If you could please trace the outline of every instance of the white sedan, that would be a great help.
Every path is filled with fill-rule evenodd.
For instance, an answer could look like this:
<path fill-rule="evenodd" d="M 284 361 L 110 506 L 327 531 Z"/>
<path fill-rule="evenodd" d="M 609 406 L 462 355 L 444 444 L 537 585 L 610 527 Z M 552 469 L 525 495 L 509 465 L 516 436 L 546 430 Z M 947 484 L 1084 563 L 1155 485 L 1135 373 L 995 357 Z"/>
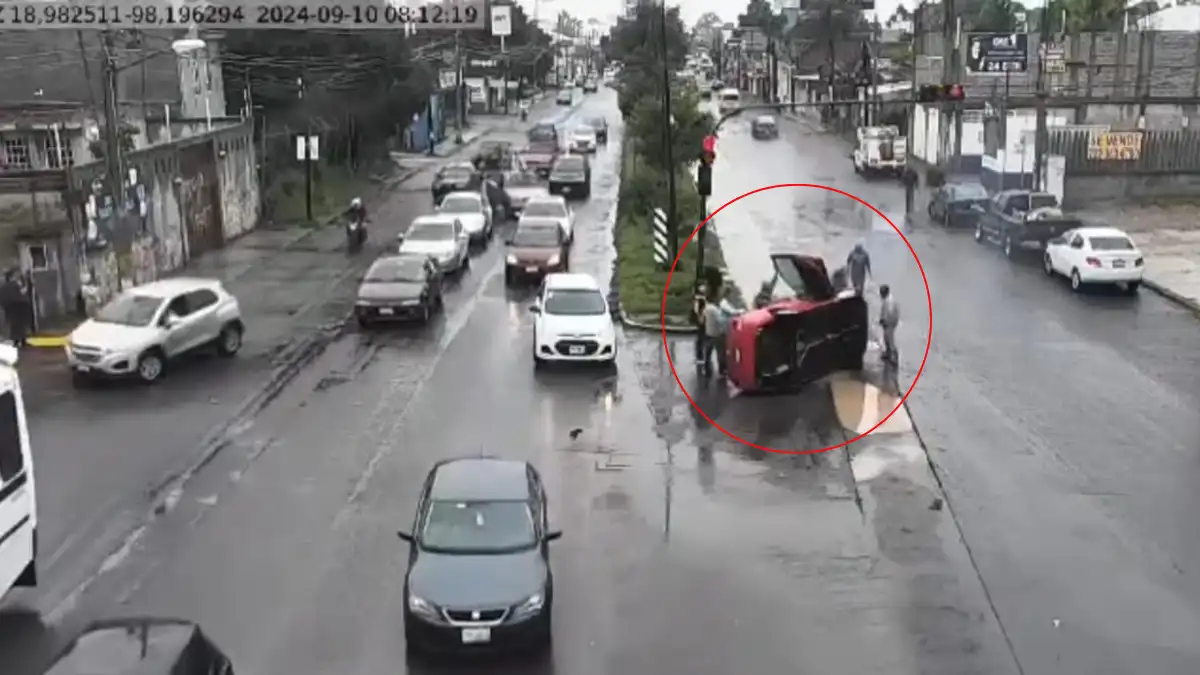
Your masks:
<path fill-rule="evenodd" d="M 1108 284 L 1121 286 L 1131 294 L 1136 292 L 1142 280 L 1144 271 L 1144 256 L 1127 234 L 1115 228 L 1099 227 L 1084 227 L 1069 231 L 1047 243 L 1044 256 L 1044 268 L 1047 275 L 1060 275 L 1068 277 L 1073 290 L 1078 291 L 1088 284 Z"/>
<path fill-rule="evenodd" d="M 542 288 L 530 309 L 536 316 L 534 325 L 533 356 L 535 367 L 540 367 L 551 361 L 615 364 L 616 354 L 615 327 L 605 295 L 596 279 L 587 274 L 569 273 L 554 273 L 546 276 Z"/>
<path fill-rule="evenodd" d="M 587 127 L 580 127 L 572 132 L 571 141 L 571 151 L 578 153 L 592 153 L 596 152 L 598 143 L 597 137 L 594 129 Z"/>
<path fill-rule="evenodd" d="M 493 230 L 492 219 L 493 215 L 491 207 L 485 195 L 479 192 L 469 191 L 456 191 L 445 196 L 437 209 L 437 213 L 453 216 L 462 224 L 472 243 L 485 243 L 491 238 Z"/>
<path fill-rule="evenodd" d="M 531 197 L 525 203 L 522 214 L 522 218 L 527 217 L 538 219 L 553 219 L 558 221 L 568 242 L 573 242 L 574 213 L 562 195 L 548 195 Z"/>

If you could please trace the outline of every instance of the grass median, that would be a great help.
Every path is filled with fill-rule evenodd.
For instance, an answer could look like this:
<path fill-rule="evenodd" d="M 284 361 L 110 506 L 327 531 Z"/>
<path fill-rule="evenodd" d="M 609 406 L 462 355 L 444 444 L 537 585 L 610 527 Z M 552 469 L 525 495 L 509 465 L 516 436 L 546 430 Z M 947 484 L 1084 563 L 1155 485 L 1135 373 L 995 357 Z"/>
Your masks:
<path fill-rule="evenodd" d="M 637 321 L 659 324 L 668 270 L 655 263 L 653 245 L 653 208 L 666 208 L 668 202 L 666 181 L 647 167 L 630 147 L 622 148 L 621 184 L 615 227 L 615 238 L 617 254 L 617 287 L 622 308 L 629 317 Z M 698 252 L 697 240 L 693 239 L 692 243 L 685 248 L 673 275 L 666 299 L 667 325 L 688 326 Z M 676 182 L 677 217 L 681 244 L 700 221 L 700 201 L 691 174 L 683 171 Z M 722 270 L 725 266 L 718 238 L 711 230 L 706 236 L 705 251 L 705 266 Z"/>

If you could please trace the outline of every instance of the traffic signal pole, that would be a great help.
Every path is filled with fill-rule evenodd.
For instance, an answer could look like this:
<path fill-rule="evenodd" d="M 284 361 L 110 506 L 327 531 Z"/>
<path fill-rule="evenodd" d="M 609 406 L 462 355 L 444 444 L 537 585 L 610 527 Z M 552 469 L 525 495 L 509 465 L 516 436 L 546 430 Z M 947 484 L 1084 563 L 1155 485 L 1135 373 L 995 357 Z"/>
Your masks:
<path fill-rule="evenodd" d="M 708 135 L 705 140 L 700 159 L 700 163 L 697 168 L 697 189 L 700 199 L 700 222 L 704 223 L 708 216 L 707 202 L 712 190 L 712 165 L 715 160 L 715 151 L 716 135 Z M 698 290 L 704 278 L 704 272 L 706 264 L 706 238 L 708 225 L 704 224 L 699 230 L 696 236 L 697 256 L 694 284 L 694 289 Z"/>

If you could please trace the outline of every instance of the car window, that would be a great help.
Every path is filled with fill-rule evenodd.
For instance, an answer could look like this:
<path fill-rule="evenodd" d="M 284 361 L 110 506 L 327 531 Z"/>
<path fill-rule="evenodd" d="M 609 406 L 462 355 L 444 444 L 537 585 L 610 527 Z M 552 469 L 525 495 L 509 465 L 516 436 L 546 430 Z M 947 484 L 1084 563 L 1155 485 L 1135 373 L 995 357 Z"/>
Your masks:
<path fill-rule="evenodd" d="M 454 227 L 452 223 L 422 223 L 411 226 L 405 237 L 405 241 L 442 241 L 454 239 L 455 235 Z"/>
<path fill-rule="evenodd" d="M 957 200 L 966 200 L 985 199 L 989 196 L 986 190 L 982 185 L 967 183 L 959 184 L 949 187 L 950 197 Z"/>
<path fill-rule="evenodd" d="M 430 502 L 420 536 L 421 546 L 429 551 L 455 553 L 481 553 L 511 551 L 535 546 L 538 540 L 531 511 L 527 503 L 520 501 L 461 501 L 435 500 Z"/>
<path fill-rule="evenodd" d="M 445 198 L 441 205 L 441 211 L 449 213 L 476 213 L 481 210 L 480 199 L 472 195 L 450 195 Z"/>
<path fill-rule="evenodd" d="M 1051 194 L 1036 194 L 1029 197 L 1030 210 L 1047 207 L 1057 207 L 1057 198 Z"/>
<path fill-rule="evenodd" d="M 218 300 L 218 296 L 210 289 L 200 289 L 189 293 L 186 297 L 186 304 L 189 310 L 193 313 L 217 304 Z"/>
<path fill-rule="evenodd" d="M 0 394 L 0 485 L 4 485 L 21 473 L 24 467 L 24 461 L 21 446 L 15 395 L 10 390 Z"/>
<path fill-rule="evenodd" d="M 548 217 L 559 218 L 568 216 L 566 208 L 562 203 L 550 201 L 540 201 L 526 205 L 524 212 L 525 216 Z"/>
<path fill-rule="evenodd" d="M 512 239 L 512 245 L 520 247 L 558 247 L 561 243 L 561 229 L 556 224 L 529 226 L 519 226 Z"/>
<path fill-rule="evenodd" d="M 191 311 L 187 296 L 186 294 L 178 296 L 171 301 L 167 308 L 168 313 L 181 317 L 187 316 Z"/>
<path fill-rule="evenodd" d="M 1083 237 L 1080 235 L 1076 235 L 1072 240 L 1070 244 L 1071 248 L 1083 248 Z"/>
<path fill-rule="evenodd" d="M 1128 251 L 1135 250 L 1135 246 L 1128 238 L 1121 236 L 1105 236 L 1101 237 L 1090 237 L 1089 240 L 1090 247 L 1095 251 Z"/>
<path fill-rule="evenodd" d="M 566 171 L 583 171 L 585 168 L 585 163 L 582 158 L 574 157 L 568 157 L 559 161 L 555 166 L 555 170 Z"/>
<path fill-rule="evenodd" d="M 602 315 L 606 313 L 606 308 L 603 295 L 599 291 L 578 289 L 549 289 L 546 294 L 543 307 L 546 314 L 572 316 L 589 316 Z"/>
<path fill-rule="evenodd" d="M 402 283 L 406 282 L 417 283 L 424 282 L 428 273 L 427 261 L 420 258 L 396 258 L 379 260 L 373 265 L 363 279 L 365 283 Z"/>
<path fill-rule="evenodd" d="M 119 296 L 99 310 L 94 317 L 94 321 L 131 326 L 149 326 L 164 302 L 162 298 L 142 295 L 134 293 L 127 293 Z"/>

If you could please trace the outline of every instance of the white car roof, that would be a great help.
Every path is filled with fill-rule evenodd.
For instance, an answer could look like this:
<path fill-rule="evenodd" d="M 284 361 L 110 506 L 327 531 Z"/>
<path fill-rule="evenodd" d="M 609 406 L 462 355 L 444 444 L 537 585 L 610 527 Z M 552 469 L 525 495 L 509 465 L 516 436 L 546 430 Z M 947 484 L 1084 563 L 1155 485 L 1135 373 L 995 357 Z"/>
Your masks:
<path fill-rule="evenodd" d="M 561 195 L 548 195 L 539 195 L 529 198 L 526 202 L 526 208 L 530 205 L 538 203 L 552 203 L 566 207 L 567 205 L 565 197 Z"/>
<path fill-rule="evenodd" d="M 428 214 L 419 216 L 412 221 L 411 225 L 436 224 L 452 224 L 459 219 L 457 216 L 452 214 Z"/>
<path fill-rule="evenodd" d="M 1120 237 L 1131 238 L 1123 231 L 1115 228 L 1107 227 L 1083 227 L 1075 230 L 1076 233 L 1086 237 Z"/>
<path fill-rule="evenodd" d="M 164 279 L 134 287 L 128 291 L 137 295 L 166 298 L 205 288 L 216 291 L 223 291 L 223 287 L 219 279 L 192 277 L 175 277 Z"/>
<path fill-rule="evenodd" d="M 776 121 L 774 117 L 770 115 L 760 115 L 754 119 L 754 123 L 770 123 L 774 124 Z"/>
<path fill-rule="evenodd" d="M 740 98 L 740 91 L 735 88 L 725 88 L 720 91 L 719 95 L 722 97 L 731 96 L 729 95 L 735 96 Z"/>
<path fill-rule="evenodd" d="M 545 285 L 546 289 L 565 290 L 590 290 L 601 291 L 600 286 L 598 281 L 590 275 L 581 273 L 552 273 L 545 276 Z"/>
<path fill-rule="evenodd" d="M 574 135 L 592 136 L 596 133 L 592 127 L 579 127 L 574 130 Z"/>
<path fill-rule="evenodd" d="M 447 194 L 443 199 L 451 197 L 457 197 L 466 196 L 472 198 L 477 201 L 482 201 L 483 197 L 482 193 L 471 190 L 461 190 L 459 191 L 454 191 Z"/>

